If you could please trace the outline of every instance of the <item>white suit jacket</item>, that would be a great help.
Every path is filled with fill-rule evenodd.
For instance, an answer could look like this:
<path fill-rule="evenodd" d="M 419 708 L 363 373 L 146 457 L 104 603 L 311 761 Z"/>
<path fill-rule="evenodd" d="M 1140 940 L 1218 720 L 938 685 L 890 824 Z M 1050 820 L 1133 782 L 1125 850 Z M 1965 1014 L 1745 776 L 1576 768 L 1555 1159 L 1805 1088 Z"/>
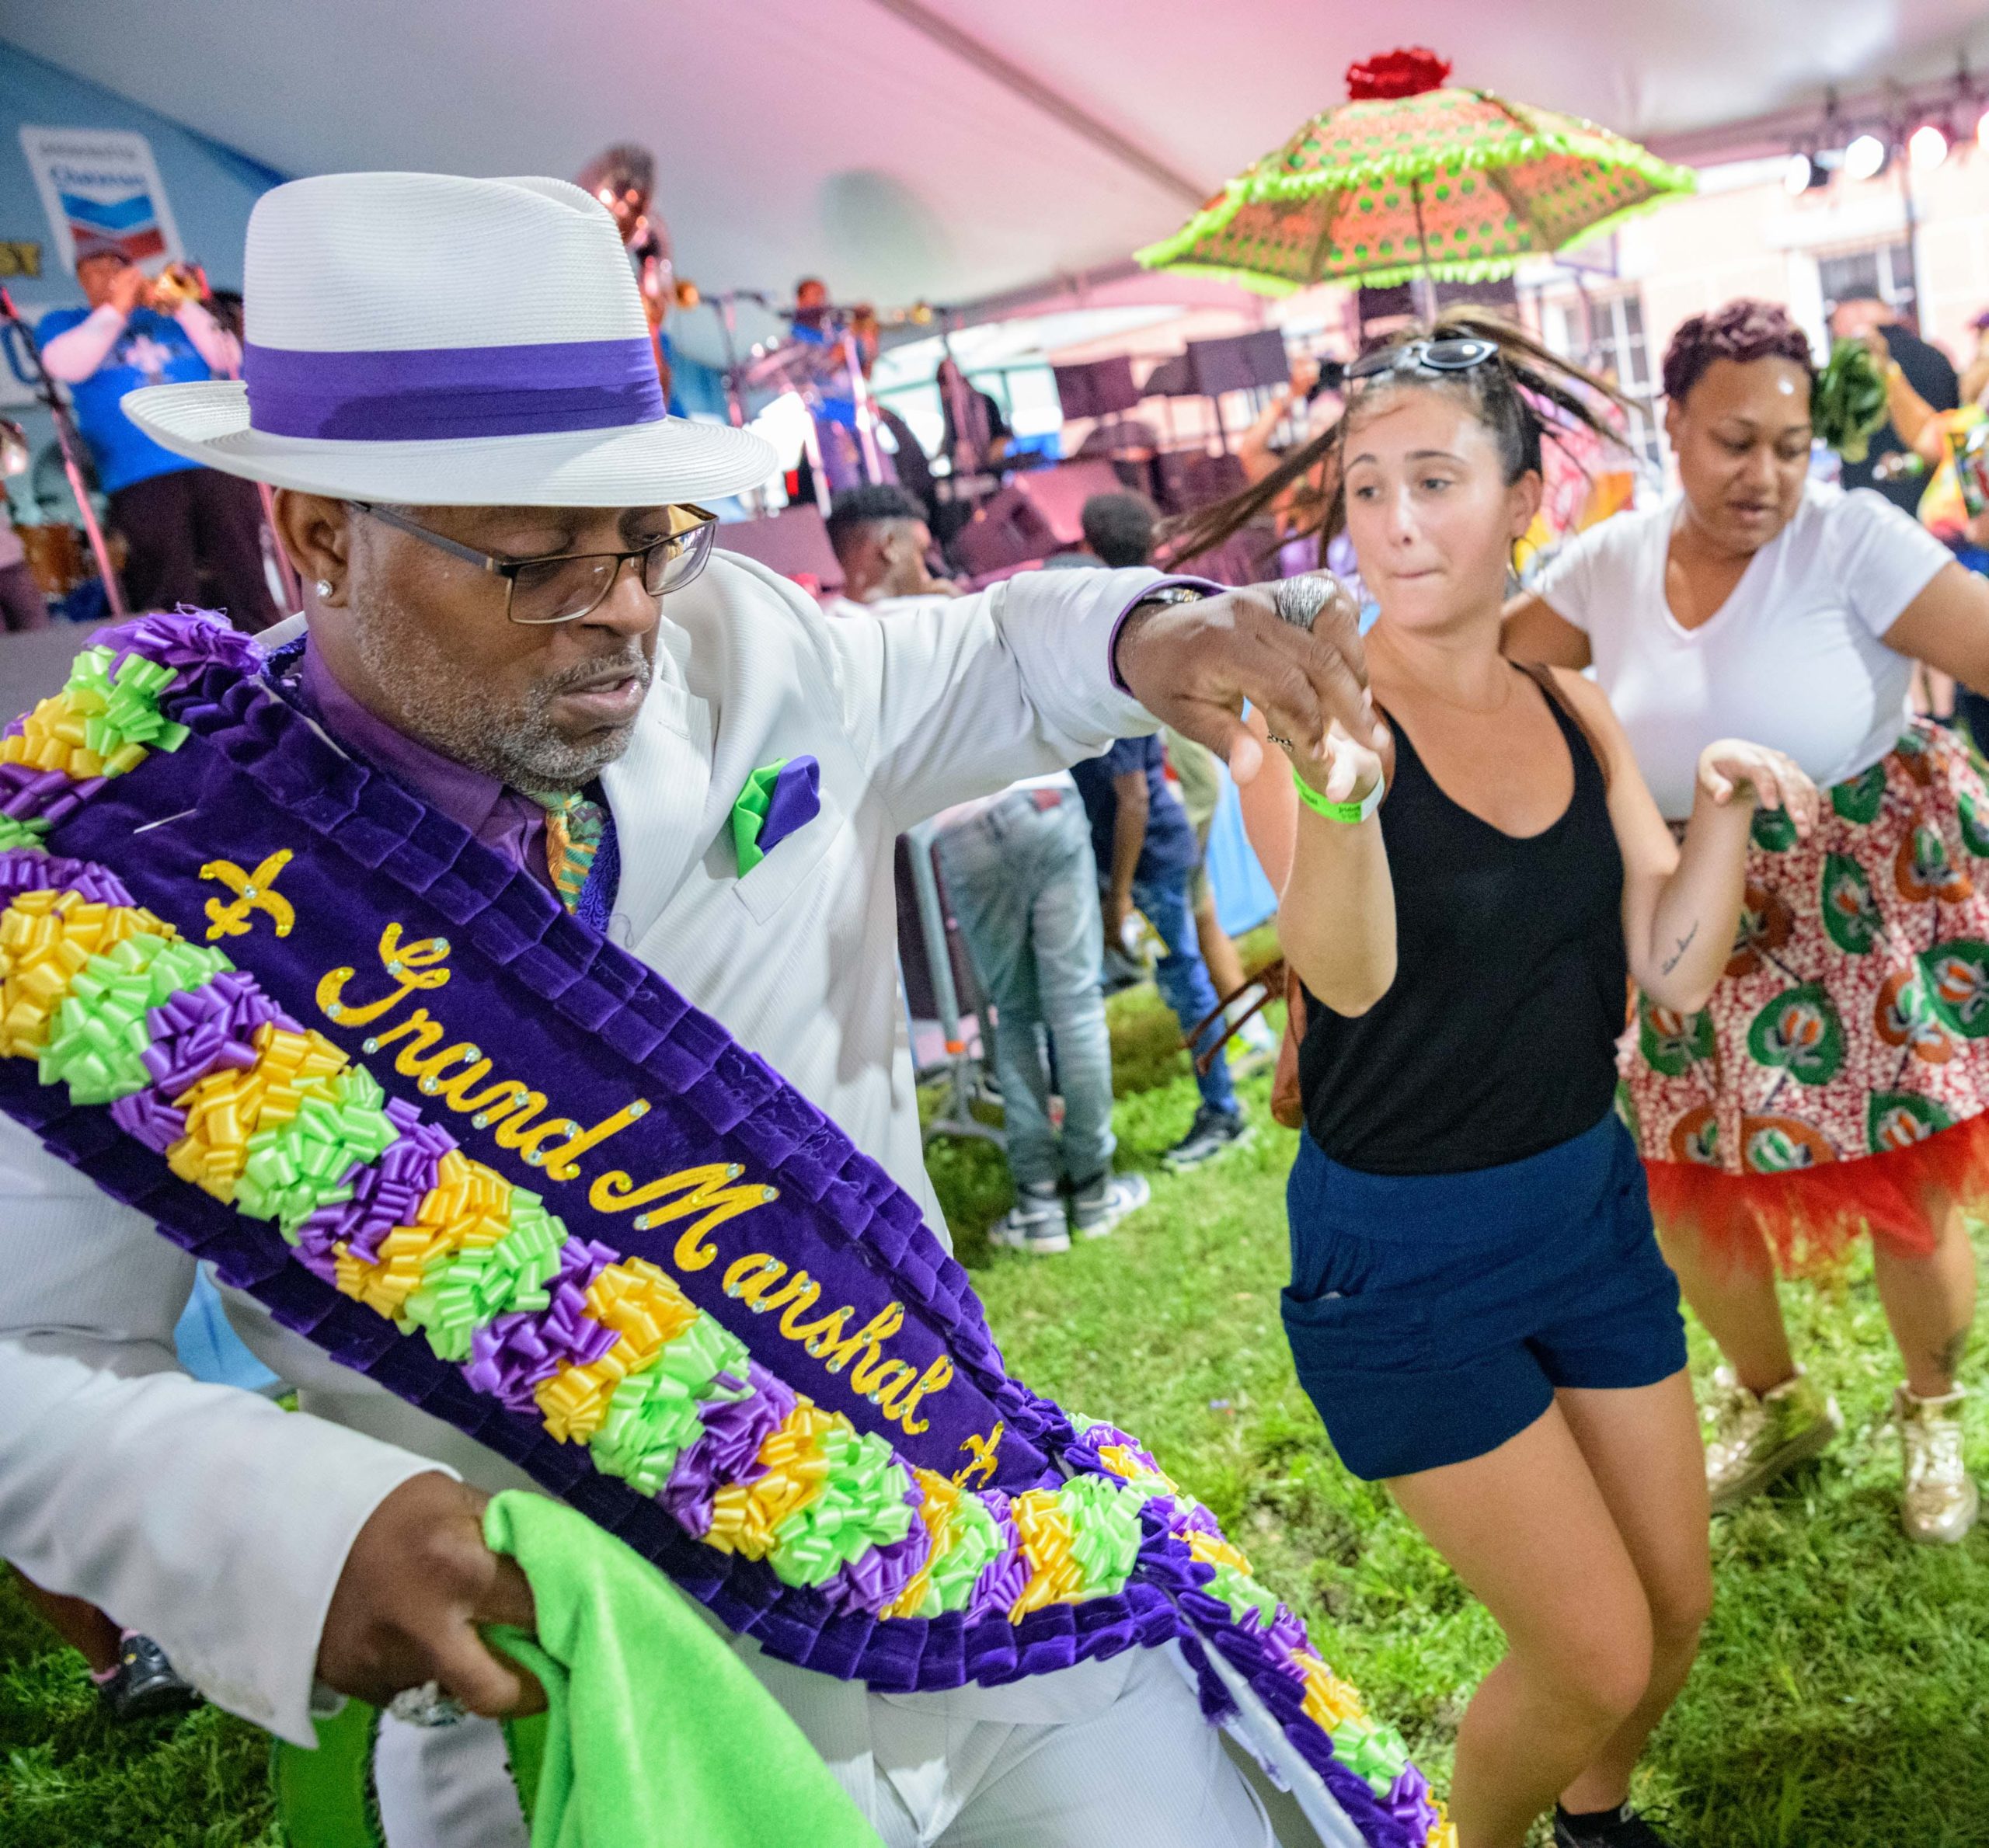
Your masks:
<path fill-rule="evenodd" d="M 829 621 L 792 586 L 751 562 L 720 552 L 701 579 L 667 601 L 654 683 L 625 757 L 604 775 L 623 862 L 611 934 L 775 1065 L 941 1220 L 925 1175 L 908 1053 L 899 1029 L 893 842 L 905 827 L 954 802 L 1101 752 L 1113 738 L 1153 729 L 1155 722 L 1110 680 L 1109 642 L 1119 617 L 1158 576 L 1150 571 L 1029 573 L 974 597 Z M 441 1465 L 486 1488 L 529 1485 L 510 1465 L 279 1328 L 249 1298 L 229 1293 L 230 1317 L 270 1367 L 301 1390 L 296 1415 L 245 1392 L 196 1383 L 176 1369 L 171 1331 L 190 1290 L 193 1265 L 138 1213 L 101 1194 L 11 1119 L 0 1115 L 0 1554 L 47 1588 L 85 1598 L 162 1643 L 179 1669 L 217 1703 L 300 1744 L 315 1742 L 308 1716 L 321 1625 L 350 1543 L 381 1499 L 405 1478 Z M 821 763 L 821 813 L 743 878 L 737 876 L 728 817 L 755 767 L 810 752 Z"/>

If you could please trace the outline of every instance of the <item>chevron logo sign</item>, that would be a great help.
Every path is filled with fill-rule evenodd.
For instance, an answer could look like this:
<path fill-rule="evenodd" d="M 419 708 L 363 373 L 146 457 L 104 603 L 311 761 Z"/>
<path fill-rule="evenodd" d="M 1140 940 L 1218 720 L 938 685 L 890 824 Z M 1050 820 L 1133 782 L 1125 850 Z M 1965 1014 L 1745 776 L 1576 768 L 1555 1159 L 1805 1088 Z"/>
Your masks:
<path fill-rule="evenodd" d="M 72 243 L 85 238 L 108 238 L 117 244 L 127 257 L 134 263 L 162 255 L 166 245 L 152 193 L 143 190 L 105 200 L 64 191 L 59 195 Z"/>
<path fill-rule="evenodd" d="M 123 130 L 47 127 L 23 125 L 20 138 L 64 267 L 73 270 L 77 245 L 109 240 L 133 261 L 154 270 L 184 255 L 149 142 L 143 135 Z"/>

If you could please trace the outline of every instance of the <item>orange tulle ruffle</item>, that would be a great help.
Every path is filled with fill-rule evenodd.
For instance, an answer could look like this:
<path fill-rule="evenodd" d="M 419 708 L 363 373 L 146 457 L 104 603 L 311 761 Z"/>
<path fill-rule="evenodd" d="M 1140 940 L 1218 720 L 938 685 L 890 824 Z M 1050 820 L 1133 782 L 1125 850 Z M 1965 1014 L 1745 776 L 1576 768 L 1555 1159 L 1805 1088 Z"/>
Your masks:
<path fill-rule="evenodd" d="M 1689 1225 L 1712 1250 L 1742 1262 L 1755 1245 L 1750 1234 L 1758 1231 L 1785 1272 L 1800 1275 L 1838 1258 L 1864 1230 L 1903 1255 L 1924 1256 L 1933 1251 L 1936 1220 L 1955 1202 L 1968 1204 L 1989 1196 L 1989 1113 L 1971 1117 L 1904 1147 L 1851 1160 L 1827 1161 L 1777 1173 L 1732 1173 L 1703 1164 L 1646 1160 L 1651 1204 L 1659 1228 Z"/>

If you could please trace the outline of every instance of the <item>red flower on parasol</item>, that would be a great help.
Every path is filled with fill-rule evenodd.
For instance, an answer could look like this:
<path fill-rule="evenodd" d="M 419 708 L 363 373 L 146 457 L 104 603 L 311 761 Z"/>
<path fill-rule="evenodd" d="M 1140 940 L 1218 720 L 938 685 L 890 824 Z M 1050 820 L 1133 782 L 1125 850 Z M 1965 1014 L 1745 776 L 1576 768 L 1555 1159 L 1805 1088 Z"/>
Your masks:
<path fill-rule="evenodd" d="M 1345 74 L 1350 100 L 1400 99 L 1441 88 L 1450 77 L 1454 65 L 1426 47 L 1415 47 L 1398 49 L 1350 65 Z"/>

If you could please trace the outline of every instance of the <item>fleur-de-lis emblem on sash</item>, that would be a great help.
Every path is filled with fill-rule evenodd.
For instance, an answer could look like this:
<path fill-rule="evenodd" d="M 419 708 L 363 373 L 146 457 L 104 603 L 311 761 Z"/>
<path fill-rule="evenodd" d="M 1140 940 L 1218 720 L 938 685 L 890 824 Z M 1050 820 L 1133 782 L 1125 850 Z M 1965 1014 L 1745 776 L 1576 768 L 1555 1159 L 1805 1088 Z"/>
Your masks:
<path fill-rule="evenodd" d="M 953 1475 L 952 1480 L 956 1486 L 967 1487 L 977 1475 L 983 1484 L 991 1481 L 997 1467 L 997 1452 L 1005 1430 L 1005 1422 L 998 1420 L 991 1432 L 984 1437 L 977 1434 L 967 1436 L 962 1446 L 971 1453 L 974 1460 Z"/>
<path fill-rule="evenodd" d="M 278 849 L 267 856 L 250 872 L 224 859 L 207 862 L 200 868 L 200 879 L 219 882 L 237 896 L 226 904 L 216 897 L 207 900 L 204 913 L 211 921 L 205 938 L 209 941 L 247 934 L 252 927 L 252 914 L 260 911 L 272 919 L 277 937 L 287 936 L 294 927 L 294 914 L 290 902 L 273 888 L 275 879 L 293 857 L 291 849 Z"/>

